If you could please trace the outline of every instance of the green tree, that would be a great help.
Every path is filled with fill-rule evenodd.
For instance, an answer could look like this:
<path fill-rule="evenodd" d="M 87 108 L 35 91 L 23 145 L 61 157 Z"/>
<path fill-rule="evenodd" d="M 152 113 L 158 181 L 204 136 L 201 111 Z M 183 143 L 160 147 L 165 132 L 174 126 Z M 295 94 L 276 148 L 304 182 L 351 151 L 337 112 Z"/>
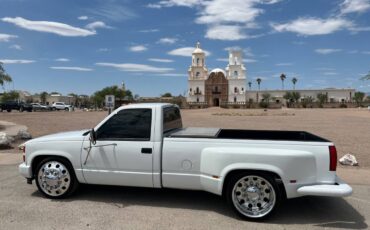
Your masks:
<path fill-rule="evenodd" d="M 18 100 L 19 98 L 19 93 L 17 91 L 11 90 L 13 91 L 5 92 L 3 93 L 2 98 L 1 97 L 2 102 L 11 101 Z"/>
<path fill-rule="evenodd" d="M 259 103 L 260 107 L 264 108 L 268 108 L 269 104 L 270 104 L 271 94 L 267 93 L 263 93 L 265 94 L 262 94 L 262 101 Z"/>
<path fill-rule="evenodd" d="M 282 90 L 284 90 L 284 81 L 286 78 L 286 76 L 283 72 L 280 76 L 280 78 L 282 82 Z"/>
<path fill-rule="evenodd" d="M 12 82 L 12 79 L 10 75 L 6 73 L 5 68 L 4 70 L 3 64 L 4 63 L 0 62 L 0 84 L 2 87 L 5 93 L 5 91 L 4 84 L 7 83 Z"/>
<path fill-rule="evenodd" d="M 361 92 L 355 92 L 354 96 L 353 98 L 357 105 L 360 106 L 361 106 L 363 102 L 365 97 L 365 93 Z"/>
<path fill-rule="evenodd" d="M 105 96 L 108 95 L 114 95 L 116 99 L 118 99 L 121 101 L 125 99 L 126 100 L 133 100 L 133 95 L 131 91 L 129 90 L 125 90 L 117 86 L 109 86 L 111 87 L 106 87 L 99 91 L 97 91 L 91 96 L 91 100 L 94 102 L 95 107 L 102 107 L 105 100 Z"/>
<path fill-rule="evenodd" d="M 308 96 L 304 97 L 301 101 L 301 104 L 303 108 L 306 108 L 312 106 L 312 104 L 314 100 L 314 98 L 310 96 Z"/>
<path fill-rule="evenodd" d="M 172 97 L 172 94 L 168 92 L 163 94 L 162 93 L 161 97 Z"/>
<path fill-rule="evenodd" d="M 260 85 L 262 81 L 262 79 L 261 78 L 257 78 L 256 81 L 258 85 L 258 90 L 260 90 Z"/>
<path fill-rule="evenodd" d="M 370 80 L 370 72 L 369 70 L 368 74 L 361 78 L 361 80 Z"/>
<path fill-rule="evenodd" d="M 321 109 L 323 106 L 323 104 L 327 102 L 328 98 L 327 94 L 322 93 L 318 93 L 320 94 L 316 94 L 318 95 L 316 96 L 318 100 L 319 106 Z"/>
<path fill-rule="evenodd" d="M 46 102 L 48 94 L 46 91 L 43 91 L 40 95 L 41 104 L 46 104 Z"/>
<path fill-rule="evenodd" d="M 249 90 L 251 90 L 252 84 L 252 82 L 250 81 L 248 82 Z"/>
<path fill-rule="evenodd" d="M 293 77 L 292 80 L 293 86 L 293 90 L 295 90 L 295 86 L 298 80 L 297 78 Z"/>

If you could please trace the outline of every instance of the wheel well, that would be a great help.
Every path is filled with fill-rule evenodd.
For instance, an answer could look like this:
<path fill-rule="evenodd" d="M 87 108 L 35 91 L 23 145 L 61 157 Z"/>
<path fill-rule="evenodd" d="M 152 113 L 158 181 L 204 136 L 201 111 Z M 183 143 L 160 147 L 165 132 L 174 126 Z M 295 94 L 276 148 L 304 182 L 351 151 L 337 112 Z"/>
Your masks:
<path fill-rule="evenodd" d="M 261 170 L 251 170 L 243 169 L 239 169 L 237 170 L 233 170 L 229 172 L 228 173 L 225 178 L 224 181 L 222 191 L 222 193 L 223 197 L 226 193 L 227 184 L 234 175 L 245 172 L 251 173 L 256 172 L 267 174 L 273 177 L 275 180 L 279 188 L 282 192 L 284 198 L 287 198 L 285 188 L 281 178 L 277 173 L 269 171 Z"/>
<path fill-rule="evenodd" d="M 61 158 L 67 161 L 71 165 L 72 165 L 69 159 L 65 157 L 53 155 L 38 155 L 40 156 L 36 156 L 32 161 L 31 165 L 32 173 L 35 174 L 36 168 L 40 162 L 46 158 L 51 157 L 57 158 Z"/>

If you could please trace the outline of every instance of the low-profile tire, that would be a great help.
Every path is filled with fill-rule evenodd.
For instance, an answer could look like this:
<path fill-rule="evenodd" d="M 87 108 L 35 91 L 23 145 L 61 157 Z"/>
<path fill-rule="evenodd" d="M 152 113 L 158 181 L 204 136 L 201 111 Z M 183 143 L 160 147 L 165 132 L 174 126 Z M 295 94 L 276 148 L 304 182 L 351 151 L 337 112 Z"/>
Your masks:
<path fill-rule="evenodd" d="M 250 171 L 252 172 L 242 172 L 231 176 L 226 185 L 226 198 L 228 203 L 237 214 L 244 219 L 253 220 L 263 220 L 272 215 L 282 202 L 283 194 L 276 182 L 274 177 L 267 173 Z"/>
<path fill-rule="evenodd" d="M 53 199 L 59 199 L 67 197 L 73 194 L 77 190 L 79 183 L 76 177 L 72 166 L 69 161 L 63 158 L 57 157 L 48 157 L 41 161 L 36 168 L 34 177 L 37 185 L 38 189 L 45 197 Z"/>

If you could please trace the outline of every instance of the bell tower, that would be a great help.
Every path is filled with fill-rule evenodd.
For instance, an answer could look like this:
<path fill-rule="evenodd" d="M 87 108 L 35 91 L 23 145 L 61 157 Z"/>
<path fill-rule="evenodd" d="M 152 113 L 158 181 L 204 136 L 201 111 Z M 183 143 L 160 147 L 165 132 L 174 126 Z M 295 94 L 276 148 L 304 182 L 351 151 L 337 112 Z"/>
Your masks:
<path fill-rule="evenodd" d="M 193 52 L 192 53 L 192 61 L 190 66 L 188 70 L 188 81 L 189 85 L 188 94 L 188 102 L 204 102 L 204 98 L 205 80 L 207 79 L 208 75 L 208 69 L 206 68 L 205 61 L 205 53 L 201 48 L 200 42 L 197 42 L 196 46 Z"/>

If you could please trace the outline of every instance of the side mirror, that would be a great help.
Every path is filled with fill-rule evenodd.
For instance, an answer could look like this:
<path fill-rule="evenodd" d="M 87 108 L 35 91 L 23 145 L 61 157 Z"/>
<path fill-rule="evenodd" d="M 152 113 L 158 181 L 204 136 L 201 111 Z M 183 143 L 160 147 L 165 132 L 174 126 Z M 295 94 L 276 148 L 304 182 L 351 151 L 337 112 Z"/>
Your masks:
<path fill-rule="evenodd" d="M 93 127 L 90 132 L 90 139 L 89 137 L 90 142 L 94 145 L 96 144 L 97 134 L 95 130 L 94 129 Z"/>

